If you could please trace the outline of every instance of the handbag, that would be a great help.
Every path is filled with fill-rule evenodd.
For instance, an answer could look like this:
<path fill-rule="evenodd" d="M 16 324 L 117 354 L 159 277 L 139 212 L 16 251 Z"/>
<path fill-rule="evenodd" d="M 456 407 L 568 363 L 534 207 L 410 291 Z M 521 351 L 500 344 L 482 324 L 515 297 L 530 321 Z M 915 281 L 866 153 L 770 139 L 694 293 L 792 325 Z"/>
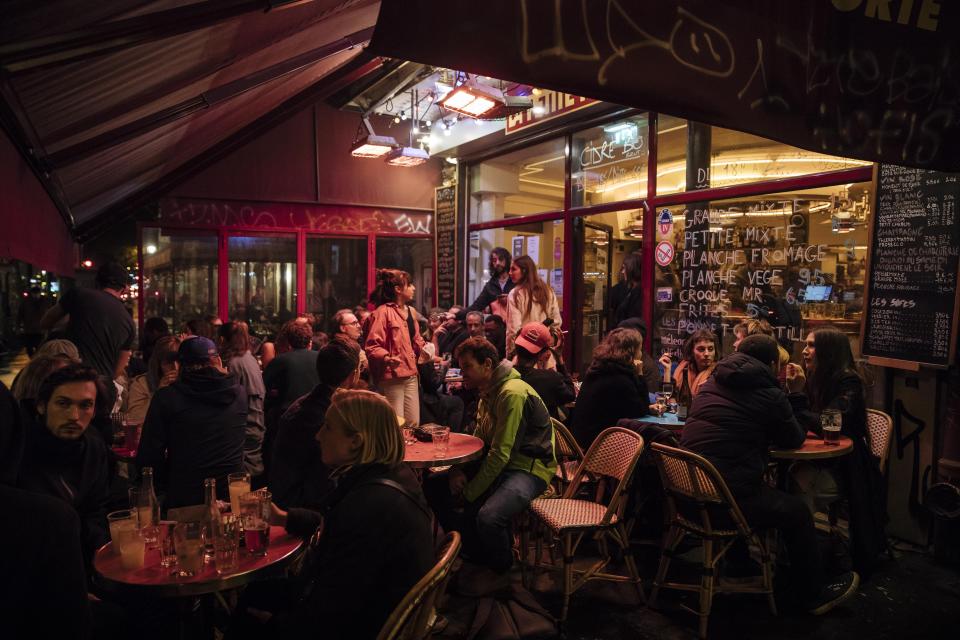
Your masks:
<path fill-rule="evenodd" d="M 526 589 L 514 583 L 509 591 L 482 598 L 478 601 L 476 611 L 466 640 L 508 640 L 557 638 L 559 633 L 555 618 L 540 605 Z"/>

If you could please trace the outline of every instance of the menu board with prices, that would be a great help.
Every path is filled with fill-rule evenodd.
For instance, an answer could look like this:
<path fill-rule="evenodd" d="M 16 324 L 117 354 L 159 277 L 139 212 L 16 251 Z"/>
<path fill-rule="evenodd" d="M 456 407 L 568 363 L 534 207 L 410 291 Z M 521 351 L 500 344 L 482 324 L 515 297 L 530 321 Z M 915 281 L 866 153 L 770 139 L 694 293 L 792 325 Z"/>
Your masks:
<path fill-rule="evenodd" d="M 436 280 L 437 306 L 445 309 L 454 305 L 456 297 L 456 286 L 457 238 L 456 219 L 457 193 L 456 185 L 436 188 L 435 203 L 435 220 Z"/>
<path fill-rule="evenodd" d="M 960 262 L 960 226 L 956 210 L 960 189 L 960 175 L 882 164 L 877 168 L 875 207 L 871 237 L 866 310 L 864 321 L 862 352 L 874 362 L 899 366 L 896 361 L 934 366 L 946 366 L 952 363 L 957 330 L 958 302 L 958 266 Z"/>

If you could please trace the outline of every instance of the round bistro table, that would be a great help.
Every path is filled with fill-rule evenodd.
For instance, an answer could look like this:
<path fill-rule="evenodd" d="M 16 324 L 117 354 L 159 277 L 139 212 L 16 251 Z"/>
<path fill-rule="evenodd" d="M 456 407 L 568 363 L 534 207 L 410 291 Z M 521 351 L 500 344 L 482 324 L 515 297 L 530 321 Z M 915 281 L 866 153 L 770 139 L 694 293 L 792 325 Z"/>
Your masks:
<path fill-rule="evenodd" d="M 841 435 L 838 441 L 834 444 L 826 444 L 821 437 L 808 433 L 805 441 L 801 447 L 796 449 L 772 449 L 770 453 L 771 457 L 780 460 L 808 460 L 825 459 L 841 457 L 852 452 L 854 446 L 852 441 L 849 437 Z"/>
<path fill-rule="evenodd" d="M 268 552 L 266 556 L 253 556 L 242 546 L 239 551 L 239 561 L 237 569 L 223 575 L 218 575 L 213 564 L 205 563 L 200 572 L 191 577 L 180 577 L 175 567 L 161 567 L 159 550 L 154 550 L 146 552 L 144 568 L 131 570 L 123 567 L 120 555 L 114 551 L 113 543 L 108 543 L 95 552 L 94 563 L 97 579 L 105 588 L 155 597 L 173 598 L 203 595 L 237 587 L 256 581 L 281 575 L 303 543 L 302 539 L 288 535 L 283 527 L 271 526 Z"/>
<path fill-rule="evenodd" d="M 433 443 L 417 441 L 415 443 L 406 445 L 404 461 L 412 467 L 418 469 L 458 464 L 470 461 L 479 458 L 483 452 L 483 441 L 479 438 L 470 435 L 458 433 L 450 433 L 448 451 L 443 457 L 435 457 Z"/>

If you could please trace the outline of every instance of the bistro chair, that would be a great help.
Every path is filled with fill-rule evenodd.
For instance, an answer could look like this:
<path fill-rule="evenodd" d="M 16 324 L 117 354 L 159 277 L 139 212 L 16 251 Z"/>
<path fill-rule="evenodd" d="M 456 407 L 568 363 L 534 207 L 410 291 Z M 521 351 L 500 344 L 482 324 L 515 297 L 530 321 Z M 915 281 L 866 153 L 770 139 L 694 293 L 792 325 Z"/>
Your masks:
<path fill-rule="evenodd" d="M 699 596 L 699 610 L 683 606 L 687 610 L 699 616 L 699 637 L 705 638 L 714 594 L 722 593 L 753 593 L 766 595 L 771 612 L 777 614 L 773 593 L 773 561 L 766 543 L 749 525 L 722 477 L 713 465 L 704 458 L 686 450 L 654 443 L 650 446 L 664 486 L 669 514 L 669 528 L 664 538 L 660 563 L 654 582 L 649 604 L 654 607 L 661 588 L 698 592 Z M 719 580 L 718 567 L 725 554 L 739 538 L 759 548 L 763 574 L 752 582 L 732 584 Z M 683 583 L 666 581 L 672 558 L 678 546 L 689 535 L 702 541 L 702 565 L 700 583 Z"/>
<path fill-rule="evenodd" d="M 433 625 L 436 619 L 436 609 L 445 593 L 452 566 L 461 548 L 460 534 L 454 531 L 447 534 L 443 542 L 437 563 L 427 574 L 416 583 L 391 613 L 378 635 L 376 640 L 423 640 L 431 634 Z"/>
<path fill-rule="evenodd" d="M 563 602 L 560 622 L 566 619 L 571 595 L 590 579 L 601 579 L 631 583 L 636 586 L 641 602 L 645 601 L 640 579 L 632 553 L 623 520 L 623 514 L 627 499 L 627 490 L 633 476 L 634 469 L 643 449 L 643 439 L 635 432 L 619 427 L 612 427 L 601 432 L 588 450 L 561 498 L 533 500 L 528 514 L 540 534 L 546 529 L 559 543 L 563 558 Z M 574 556 L 579 545 L 588 534 L 596 540 L 601 557 L 588 568 L 575 570 L 573 566 Z M 610 540 L 620 549 L 628 572 L 628 576 L 612 574 L 603 571 L 611 560 L 609 545 Z M 576 498 L 586 474 L 598 480 L 594 501 Z M 538 536 L 532 568 L 541 567 L 542 547 L 542 536 Z M 525 527 L 521 534 L 522 566 L 526 565 L 528 547 Z M 611 491 L 607 491 L 609 481 L 613 482 Z M 608 495 L 606 505 L 601 501 Z M 555 563 L 549 568 L 557 570 Z"/>
<path fill-rule="evenodd" d="M 881 411 L 873 409 L 867 409 L 867 428 L 871 453 L 879 459 L 879 468 L 882 475 L 886 476 L 890 448 L 892 439 L 893 423 L 891 416 Z"/>
<path fill-rule="evenodd" d="M 562 495 L 572 479 L 574 473 L 584 458 L 584 452 L 568 428 L 559 420 L 551 418 L 555 436 L 556 455 L 558 465 L 556 474 L 554 479 L 557 486 L 557 494 Z"/>

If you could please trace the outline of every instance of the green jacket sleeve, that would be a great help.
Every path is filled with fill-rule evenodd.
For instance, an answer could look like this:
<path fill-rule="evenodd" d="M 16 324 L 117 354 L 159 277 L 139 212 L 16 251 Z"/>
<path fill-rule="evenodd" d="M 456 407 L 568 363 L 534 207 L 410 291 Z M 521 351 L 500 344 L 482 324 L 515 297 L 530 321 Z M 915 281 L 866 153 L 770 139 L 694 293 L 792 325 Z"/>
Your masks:
<path fill-rule="evenodd" d="M 496 424 L 493 438 L 488 452 L 477 474 L 464 488 L 464 498 L 471 503 L 481 496 L 493 483 L 509 462 L 522 417 L 525 400 L 525 393 L 512 393 L 508 391 L 498 396 L 492 411 Z"/>

